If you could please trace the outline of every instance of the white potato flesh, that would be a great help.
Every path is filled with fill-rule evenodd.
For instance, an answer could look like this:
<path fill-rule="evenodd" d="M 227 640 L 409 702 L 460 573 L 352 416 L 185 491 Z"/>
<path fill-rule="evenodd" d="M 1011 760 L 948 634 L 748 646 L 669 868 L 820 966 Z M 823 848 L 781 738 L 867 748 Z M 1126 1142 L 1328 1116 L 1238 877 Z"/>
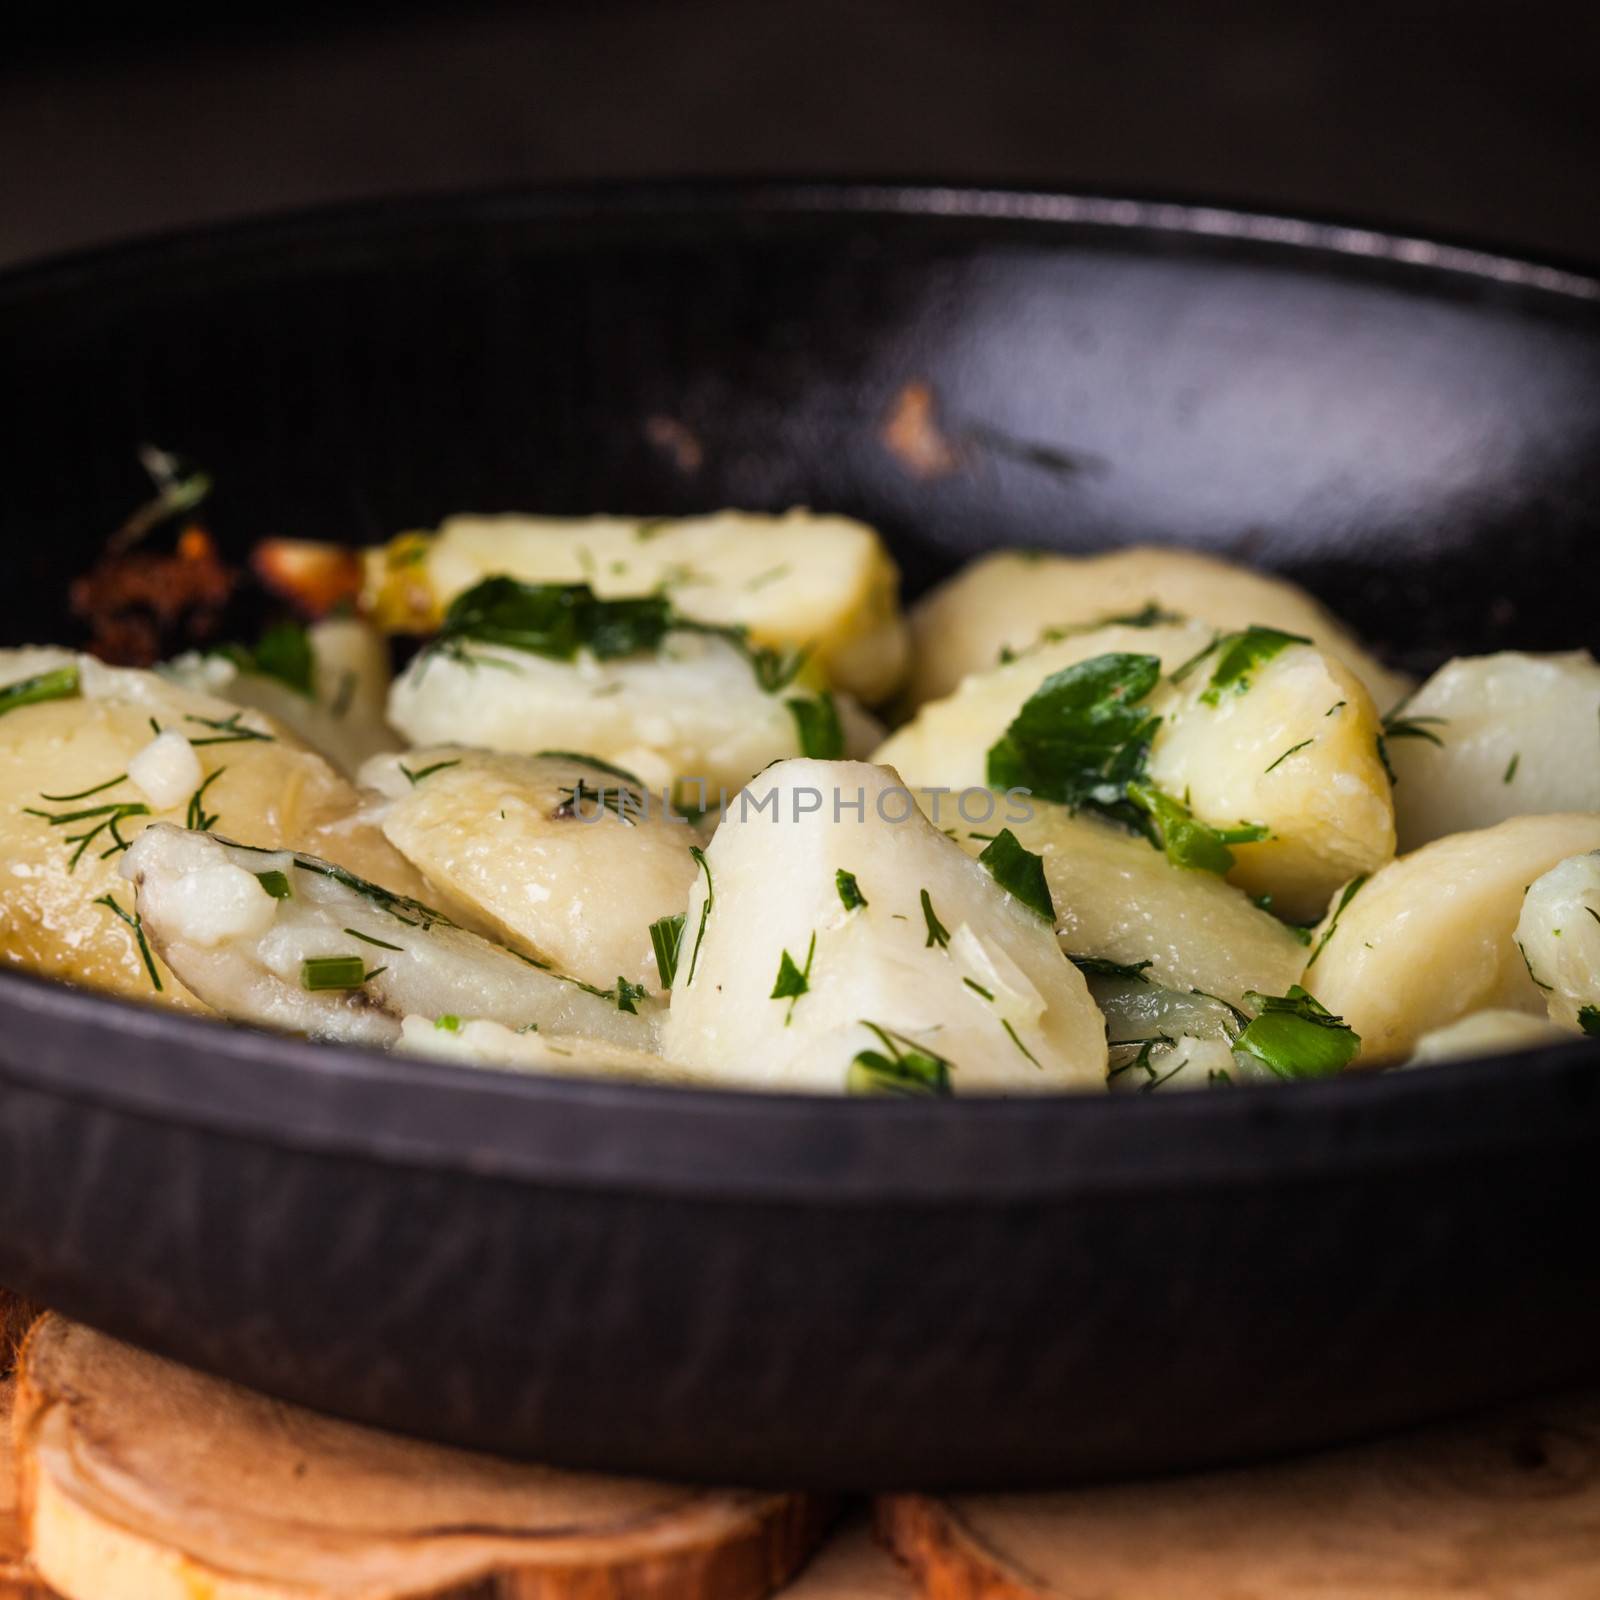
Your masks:
<path fill-rule="evenodd" d="M 1417 1042 L 1410 1058 L 1402 1064 L 1405 1068 L 1433 1065 L 1489 1054 L 1518 1052 L 1569 1041 L 1569 1031 L 1550 1020 L 1519 1011 L 1494 1009 L 1474 1012 L 1454 1022 L 1424 1034 Z"/>
<path fill-rule="evenodd" d="M 386 704 L 391 678 L 387 640 L 369 621 L 341 618 L 316 623 L 307 630 L 312 656 L 313 695 L 308 697 L 276 678 L 241 669 L 235 661 L 223 655 L 190 652 L 160 667 L 160 674 L 184 686 L 238 705 L 261 710 L 289 729 L 348 777 L 354 777 L 363 763 L 378 753 L 398 749 L 403 742 L 387 722 Z"/>
<path fill-rule="evenodd" d="M 1237 1006 L 1247 990 L 1278 995 L 1299 979 L 1307 949 L 1293 931 L 1215 874 L 1178 866 L 1142 838 L 1099 818 L 1035 799 L 1008 802 L 998 797 L 994 820 L 973 828 L 954 818 L 954 837 L 970 854 L 979 855 L 989 842 L 981 836 L 1007 825 L 1025 847 L 1041 857 L 1056 913 L 1057 938 L 1066 954 L 1132 965 L 1147 962 L 1150 983 L 1180 990 L 1199 989 Z M 940 815 L 952 808 L 947 797 Z"/>
<path fill-rule="evenodd" d="M 1538 877 L 1526 890 L 1515 934 L 1535 982 L 1542 986 L 1550 1019 L 1568 1029 L 1590 1031 L 1583 1028 L 1585 1010 L 1592 1028 L 1600 1029 L 1600 855 L 1587 853 L 1566 859 Z"/>
<path fill-rule="evenodd" d="M 1354 636 L 1297 585 L 1199 551 L 1156 547 L 1133 547 L 1086 557 L 1022 551 L 1001 551 L 977 560 L 927 595 L 912 609 L 913 664 L 907 692 L 914 706 L 949 694 L 965 676 L 993 668 L 1004 649 L 1020 650 L 1034 643 L 1045 630 L 1133 614 L 1150 604 L 1229 632 L 1260 624 L 1308 637 L 1350 667 L 1382 709 L 1394 705 L 1410 687 L 1409 680 L 1381 665 Z"/>
<path fill-rule="evenodd" d="M 1511 652 L 1452 660 L 1429 678 L 1403 708 L 1402 719 L 1441 718 L 1440 722 L 1420 722 L 1418 734 L 1389 738 L 1388 751 L 1396 775 L 1395 802 L 1401 849 L 1410 850 L 1444 835 L 1486 827 L 1513 816 L 1600 808 L 1600 667 L 1586 650 L 1540 656 Z"/>
<path fill-rule="evenodd" d="M 125 856 L 120 873 L 133 884 L 146 936 L 169 968 L 210 1007 L 231 1019 L 345 1042 L 387 1046 L 399 1040 L 404 1016 L 456 1014 L 646 1050 L 654 1048 L 660 1003 L 635 998 L 633 1012 L 561 975 L 535 967 L 512 953 L 441 919 L 418 901 L 386 894 L 305 854 L 251 849 L 197 830 L 156 823 L 139 836 Z M 307 989 L 304 962 L 352 956 L 364 967 L 364 980 L 347 988 Z M 277 898 L 259 881 L 262 873 L 280 873 L 290 892 Z"/>
<path fill-rule="evenodd" d="M 397 1053 L 431 1058 L 455 1064 L 566 1077 L 606 1077 L 658 1083 L 682 1084 L 692 1081 L 683 1070 L 648 1051 L 587 1039 L 511 1029 L 502 1024 L 480 1018 L 466 1019 L 450 1016 L 438 1019 L 412 1014 L 402 1020 L 400 1036 L 393 1047 Z"/>
<path fill-rule="evenodd" d="M 1511 819 L 1493 827 L 1440 839 L 1381 868 L 1340 909 L 1338 898 L 1317 934 L 1303 984 L 1362 1037 L 1362 1061 L 1398 1060 L 1410 1054 L 1421 1037 L 1477 1010 L 1508 1009 L 1543 1015 L 1544 995 L 1532 978 L 1514 937 L 1526 890 L 1533 881 L 1569 856 L 1600 848 L 1600 814 L 1561 814 Z"/>
<path fill-rule="evenodd" d="M 253 843 L 307 849 L 401 893 L 420 893 L 421 881 L 362 813 L 360 796 L 348 782 L 274 720 L 142 671 L 112 668 L 68 652 L 2 652 L 0 684 L 62 666 L 77 668 L 81 695 L 18 708 L 0 717 L 0 960 L 38 973 L 184 1008 L 196 1009 L 195 998 L 157 964 L 157 990 L 133 931 L 105 901 L 131 914 L 131 901 L 118 874 L 118 840 L 132 841 L 151 820 L 187 821 L 192 791 L 205 783 L 200 805 L 216 826 Z M 131 778 L 143 759 L 146 777 L 157 728 L 183 733 L 204 776 L 187 791 L 162 790 L 159 803 Z M 101 827 L 73 865 L 77 836 Z M 146 806 L 118 818 L 104 807 Z M 99 813 L 68 822 L 76 812 Z"/>
<path fill-rule="evenodd" d="M 505 942 L 551 962 L 556 968 L 604 988 L 619 978 L 654 989 L 660 984 L 648 925 L 681 912 L 697 870 L 690 850 L 700 839 L 683 818 L 580 756 L 512 756 L 448 745 L 377 758 L 363 769 L 362 781 L 389 798 L 380 818 L 386 838 L 443 894 L 446 905 L 465 904 Z"/>
<path fill-rule="evenodd" d="M 1049 923 L 1001 889 L 987 872 L 923 817 L 892 771 L 860 763 L 793 760 L 762 774 L 718 826 L 689 902 L 666 1032 L 666 1054 L 709 1081 L 795 1091 L 839 1092 L 859 1052 L 915 1047 L 947 1060 L 954 1093 L 1011 1093 L 1104 1087 L 1106 1063 L 1105 1027 L 1081 976 L 1060 952 Z M 796 999 L 772 998 L 785 954 L 809 985 Z M 840 870 L 854 874 L 866 905 L 847 908 L 837 882 Z"/>
<path fill-rule="evenodd" d="M 942 785 L 957 789 L 987 784 L 987 754 L 1028 699 L 1052 673 L 1104 654 L 1119 653 L 1156 656 L 1168 673 L 1206 648 L 1215 635 L 1210 627 L 1186 622 L 1143 627 L 1114 625 L 1080 632 L 1029 650 L 1013 661 L 973 673 L 945 698 L 926 704 L 873 753 L 872 761 L 894 767 L 911 787 L 926 788 Z"/>
<path fill-rule="evenodd" d="M 898 605 L 899 573 L 878 533 L 855 520 L 796 509 L 779 516 L 730 511 L 678 519 L 624 517 L 552 518 L 513 514 L 449 517 L 434 536 L 409 535 L 366 555 L 365 604 L 385 627 L 431 632 L 451 599 L 489 576 L 506 575 L 531 583 L 587 583 L 602 598 L 636 597 L 666 591 L 681 614 L 696 621 L 744 627 L 755 644 L 807 649 L 830 683 L 872 705 L 892 693 L 904 675 L 909 637 Z"/>
<path fill-rule="evenodd" d="M 390 700 L 390 719 L 415 746 L 458 743 L 520 755 L 549 750 L 578 750 L 629 770 L 654 790 L 681 786 L 692 801 L 698 784 L 706 786 L 702 809 L 723 789 L 733 794 L 755 771 L 800 751 L 800 735 L 789 701 L 816 693 L 798 683 L 775 695 L 762 689 L 745 654 L 722 637 L 672 631 L 657 652 L 602 660 L 584 650 L 571 662 L 475 643 L 462 652 L 423 653 L 395 681 Z M 875 724 L 858 733 L 875 743 Z"/>
<path fill-rule="evenodd" d="M 1322 913 L 1332 892 L 1352 876 L 1372 872 L 1396 853 L 1392 790 L 1376 745 L 1381 725 L 1375 704 L 1355 676 L 1340 662 L 1315 647 L 1295 644 L 1250 669 L 1238 686 L 1220 688 L 1209 705 L 1210 659 L 1151 702 L 1164 716 L 1149 754 L 1149 775 L 1164 793 L 1184 799 L 1195 817 L 1221 830 L 1245 823 L 1266 826 L 1270 835 L 1260 842 L 1232 845 L 1235 863 L 1228 880 L 1253 894 L 1271 894 L 1275 911 L 1298 920 Z"/>

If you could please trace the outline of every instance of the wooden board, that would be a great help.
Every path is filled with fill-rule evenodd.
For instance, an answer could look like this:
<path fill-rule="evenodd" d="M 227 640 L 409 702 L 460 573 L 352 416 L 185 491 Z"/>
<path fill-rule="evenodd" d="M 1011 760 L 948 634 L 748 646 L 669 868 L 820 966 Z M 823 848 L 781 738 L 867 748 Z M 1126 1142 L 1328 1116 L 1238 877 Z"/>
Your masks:
<path fill-rule="evenodd" d="M 0 1285 L 0 1377 L 4 1377 L 12 1371 L 16 1354 L 28 1329 L 38 1314 L 37 1308 Z"/>
<path fill-rule="evenodd" d="M 1508 1409 L 1488 1419 L 1268 1466 L 1072 1492 L 1005 1496 L 892 1496 L 877 1503 L 877 1529 L 914 1572 L 924 1600 L 1351 1600 L 1589 1600 L 1600 1594 L 1600 1393 Z"/>
<path fill-rule="evenodd" d="M 827 1529 L 829 1505 L 797 1494 L 705 1489 L 564 1472 L 431 1446 L 324 1418 L 188 1370 L 48 1314 L 29 1335 L 18 1370 L 15 1421 L 20 1513 L 28 1550 L 44 1581 L 70 1600 L 371 1600 L 454 1600 L 761 1600 L 794 1573 Z"/>
<path fill-rule="evenodd" d="M 46 1591 L 35 1582 L 25 1561 L 22 1535 L 16 1512 L 15 1495 L 16 1478 L 11 1447 L 11 1418 L 13 1383 L 0 1377 L 0 1600 L 46 1600 Z"/>
<path fill-rule="evenodd" d="M 896 1560 L 874 1536 L 870 1518 L 863 1509 L 848 1515 L 795 1579 L 782 1591 L 781 1600 L 916 1600 L 917 1592 L 908 1569 Z"/>

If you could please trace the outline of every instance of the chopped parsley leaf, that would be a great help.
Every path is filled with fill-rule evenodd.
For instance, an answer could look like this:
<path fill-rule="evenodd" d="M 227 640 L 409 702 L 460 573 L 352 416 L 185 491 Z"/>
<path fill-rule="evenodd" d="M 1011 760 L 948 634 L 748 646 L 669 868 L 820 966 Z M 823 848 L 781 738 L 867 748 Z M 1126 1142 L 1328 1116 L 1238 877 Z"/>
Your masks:
<path fill-rule="evenodd" d="M 1046 878 L 1042 856 L 1026 849 L 1009 829 L 1005 829 L 979 854 L 978 861 L 989 870 L 997 884 L 1038 915 L 1053 924 L 1055 909 Z"/>
<path fill-rule="evenodd" d="M 1355 1058 L 1360 1048 L 1360 1037 L 1339 1017 L 1326 1010 L 1303 986 L 1292 985 L 1285 996 L 1277 997 L 1250 991 L 1244 997 L 1257 1013 L 1233 1042 L 1233 1050 L 1261 1061 L 1276 1075 L 1290 1080 L 1335 1076 Z"/>
<path fill-rule="evenodd" d="M 663 917 L 649 925 L 649 933 L 660 979 L 664 989 L 670 988 L 674 981 L 687 915 L 681 913 L 674 916 Z"/>

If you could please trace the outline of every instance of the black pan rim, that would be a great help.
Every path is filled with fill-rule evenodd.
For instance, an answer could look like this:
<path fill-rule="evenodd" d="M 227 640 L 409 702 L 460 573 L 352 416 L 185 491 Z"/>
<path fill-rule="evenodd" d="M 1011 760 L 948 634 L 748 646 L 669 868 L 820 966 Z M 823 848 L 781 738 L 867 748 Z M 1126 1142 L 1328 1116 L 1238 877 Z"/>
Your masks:
<path fill-rule="evenodd" d="M 0 973 L 0 1013 L 32 1047 L 25 1063 L 0 1063 L 0 1079 L 66 1099 L 272 1144 L 522 1182 L 839 1203 L 947 1201 L 954 1196 L 1002 1203 L 1028 1194 L 1353 1175 L 1376 1159 L 1425 1164 L 1430 1145 L 1442 1155 L 1585 1138 L 1600 1105 L 1590 1046 L 1584 1042 L 1455 1064 L 1448 1069 L 1170 1097 L 1066 1095 L 887 1104 L 832 1097 L 546 1078 L 454 1067 L 228 1026 L 9 971 Z M 106 277 L 344 237 L 370 243 L 417 226 L 468 226 L 515 219 L 786 216 L 917 217 L 1101 230 L 1111 237 L 1157 236 L 1415 271 L 1424 288 L 1444 276 L 1590 307 L 1600 306 L 1600 278 L 1565 266 L 1353 224 L 1202 203 L 1008 186 L 745 178 L 501 189 L 394 197 L 257 217 L 97 247 L 0 271 L 0 301 L 26 298 Z M 81 1050 L 96 1035 L 137 1061 Z M 778 1153 L 805 1151 L 786 1165 Z"/>
<path fill-rule="evenodd" d="M 27 259 L 0 268 L 0 300 L 50 290 L 83 277 L 144 270 L 188 256 L 263 249 L 311 236 L 327 239 L 434 225 L 615 217 L 778 217 L 812 215 L 915 218 L 1105 231 L 1108 236 L 1166 235 L 1181 241 L 1205 241 L 1412 269 L 1422 276 L 1449 276 L 1600 305 L 1600 266 L 1460 236 L 1407 231 L 1346 216 L 1255 207 L 1243 201 L 1121 192 L 1087 185 L 1059 187 L 1004 182 L 943 183 L 926 179 L 739 176 L 495 186 L 398 192 L 306 207 L 292 207 L 146 233 Z"/>

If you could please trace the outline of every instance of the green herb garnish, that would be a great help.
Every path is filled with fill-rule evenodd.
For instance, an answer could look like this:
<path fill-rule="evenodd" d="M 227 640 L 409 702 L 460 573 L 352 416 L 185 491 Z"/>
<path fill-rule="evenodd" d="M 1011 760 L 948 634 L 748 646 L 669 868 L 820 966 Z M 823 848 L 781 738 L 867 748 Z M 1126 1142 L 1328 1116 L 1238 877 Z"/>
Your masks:
<path fill-rule="evenodd" d="M 863 1050 L 855 1056 L 846 1074 L 845 1091 L 853 1095 L 882 1095 L 898 1097 L 947 1096 L 951 1094 L 950 1063 L 936 1054 L 889 1030 L 871 1022 L 862 1022 L 882 1042 L 883 1050 Z"/>
<path fill-rule="evenodd" d="M 1025 703 L 987 757 L 987 782 L 996 789 L 1022 789 L 1073 808 L 1089 804 L 1114 815 L 1125 798 L 1126 784 L 1139 775 L 1159 720 L 1139 707 L 1160 679 L 1160 662 L 1155 656 L 1111 653 L 1069 666 L 1049 676 Z"/>
<path fill-rule="evenodd" d="M 664 989 L 670 989 L 674 981 L 687 915 L 681 913 L 674 916 L 663 917 L 649 925 L 649 933 L 660 979 Z"/>
<path fill-rule="evenodd" d="M 1513 754 L 1503 774 L 1503 783 L 1508 786 L 1513 782 L 1520 762 L 1520 752 Z"/>
<path fill-rule="evenodd" d="M 454 1034 L 460 1031 L 462 1024 L 461 1019 L 458 1015 L 446 1013 L 435 1018 L 434 1025 L 436 1030 Z"/>
<path fill-rule="evenodd" d="M 1241 694 L 1249 690 L 1252 673 L 1291 645 L 1311 643 L 1310 639 L 1267 627 L 1253 626 L 1244 630 L 1222 636 L 1214 645 L 1218 655 L 1207 689 L 1199 696 L 1202 703 L 1216 707 L 1226 691 Z"/>
<path fill-rule="evenodd" d="M 536 753 L 541 758 L 564 760 L 584 765 L 618 778 L 635 789 L 643 791 L 646 787 L 642 779 L 628 770 L 589 754 L 557 750 L 542 750 Z"/>
<path fill-rule="evenodd" d="M 1038 915 L 1053 924 L 1055 910 L 1046 877 L 1042 856 L 1026 849 L 1009 829 L 1003 829 L 977 858 L 1001 887 Z"/>
<path fill-rule="evenodd" d="M 948 949 L 950 937 L 948 930 L 941 923 L 933 907 L 928 890 L 924 887 L 919 894 L 927 932 L 925 948 L 937 946 L 942 949 Z"/>
<path fill-rule="evenodd" d="M 1244 997 L 1257 1013 L 1233 1042 L 1233 1049 L 1261 1061 L 1278 1076 L 1289 1080 L 1334 1076 L 1357 1057 L 1361 1038 L 1341 1018 L 1331 1013 L 1301 986 L 1294 984 L 1285 996 L 1273 997 L 1250 991 Z"/>
<path fill-rule="evenodd" d="M 189 800 L 186 817 L 186 827 L 191 830 L 210 831 L 219 819 L 218 814 L 208 814 L 204 809 L 204 797 L 211 784 L 225 772 L 227 768 L 219 767 L 203 779 Z"/>
<path fill-rule="evenodd" d="M 846 910 L 865 908 L 869 903 L 860 890 L 856 876 L 841 867 L 836 872 L 836 886 L 839 898 Z"/>
<path fill-rule="evenodd" d="M 630 1014 L 637 1014 L 637 1001 L 648 998 L 648 991 L 643 985 L 631 983 L 619 974 L 615 989 L 611 996 L 618 1010 Z"/>
<path fill-rule="evenodd" d="M 344 928 L 344 932 L 359 941 L 375 947 L 394 952 L 403 953 L 404 947 L 390 943 L 366 934 L 354 928 Z"/>
<path fill-rule="evenodd" d="M 273 679 L 308 699 L 314 698 L 314 659 L 306 627 L 294 621 L 284 621 L 268 626 L 253 649 L 236 643 L 219 647 L 214 653 L 228 658 L 243 672 Z"/>
<path fill-rule="evenodd" d="M 301 982 L 304 989 L 311 991 L 351 990 L 361 987 L 369 975 L 364 960 L 358 955 L 305 958 L 301 964 Z"/>
<path fill-rule="evenodd" d="M 1141 782 L 1127 784 L 1127 797 L 1130 803 L 1147 816 L 1149 825 L 1147 832 L 1170 859 L 1178 865 L 1225 875 L 1235 864 L 1230 845 L 1258 842 L 1269 837 L 1269 830 L 1261 824 L 1241 823 L 1233 829 L 1217 829 L 1196 819 L 1184 805 L 1154 787 Z"/>
<path fill-rule="evenodd" d="M 1264 774 L 1270 773 L 1291 756 L 1315 742 L 1314 739 L 1309 738 L 1290 747 L 1272 761 L 1264 770 Z"/>
<path fill-rule="evenodd" d="M 282 871 L 270 870 L 255 875 L 262 888 L 274 899 L 281 900 L 292 898 L 293 892 L 288 876 Z"/>
<path fill-rule="evenodd" d="M 120 823 L 132 817 L 150 815 L 148 806 L 142 803 L 113 803 L 74 811 L 53 813 L 30 807 L 22 808 L 25 814 L 41 818 L 54 828 L 81 822 L 94 822 L 93 826 L 79 834 L 65 836 L 65 843 L 77 846 L 69 857 L 69 872 L 74 870 L 88 849 L 105 833 L 111 840 L 110 845 L 99 853 L 99 859 L 106 859 L 128 849 L 131 843 L 120 832 Z"/>
<path fill-rule="evenodd" d="M 825 692 L 813 697 L 792 697 L 785 702 L 795 723 L 802 756 L 836 761 L 843 756 L 845 747 L 844 738 L 835 703 L 831 694 Z"/>
<path fill-rule="evenodd" d="M 714 901 L 714 889 L 712 875 L 704 851 L 697 846 L 690 846 L 690 853 L 705 876 L 706 892 L 702 905 L 695 941 L 691 954 L 690 967 L 685 986 L 692 985 L 700 951 L 708 920 Z"/>
<path fill-rule="evenodd" d="M 210 719 L 192 715 L 185 716 L 184 720 L 215 730 L 212 736 L 190 739 L 190 745 L 197 747 L 243 742 L 276 742 L 273 735 L 243 725 L 240 721 L 243 710 L 233 713 L 226 719 Z"/>
<path fill-rule="evenodd" d="M 1306 972 L 1314 965 L 1336 930 L 1341 916 L 1354 896 L 1368 880 L 1368 875 L 1360 875 L 1349 882 L 1342 890 L 1327 928 L 1318 940 L 1306 964 Z"/>
<path fill-rule="evenodd" d="M 1579 1008 L 1578 1015 L 1578 1022 L 1584 1034 L 1591 1036 L 1600 1036 L 1600 1008 L 1592 1004 L 1586 1004 Z"/>
<path fill-rule="evenodd" d="M 402 761 L 397 763 L 398 769 L 407 779 L 410 785 L 414 787 L 430 776 L 440 771 L 461 765 L 461 758 L 453 758 L 434 763 L 416 771 L 407 768 Z"/>
<path fill-rule="evenodd" d="M 1069 955 L 1068 960 L 1087 976 L 1095 976 L 1133 980 L 1145 983 L 1152 981 L 1144 974 L 1154 963 L 1149 959 L 1133 964 L 1119 963 L 1104 957 Z"/>
<path fill-rule="evenodd" d="M 163 986 L 147 938 L 142 926 L 142 914 L 129 915 L 109 893 L 96 899 L 93 903 L 106 906 L 133 931 L 142 961 L 155 991 L 162 992 Z"/>
<path fill-rule="evenodd" d="M 809 978 L 816 947 L 816 934 L 813 930 L 803 967 L 797 966 L 786 948 L 782 951 L 779 969 L 774 986 L 769 998 L 775 1000 L 788 999 L 790 1004 L 785 1020 L 785 1027 L 792 1021 L 795 1003 L 809 991 Z"/>
<path fill-rule="evenodd" d="M 8 684 L 0 689 L 0 716 L 24 706 L 77 697 L 80 692 L 79 669 L 75 664 L 56 669 Z"/>

